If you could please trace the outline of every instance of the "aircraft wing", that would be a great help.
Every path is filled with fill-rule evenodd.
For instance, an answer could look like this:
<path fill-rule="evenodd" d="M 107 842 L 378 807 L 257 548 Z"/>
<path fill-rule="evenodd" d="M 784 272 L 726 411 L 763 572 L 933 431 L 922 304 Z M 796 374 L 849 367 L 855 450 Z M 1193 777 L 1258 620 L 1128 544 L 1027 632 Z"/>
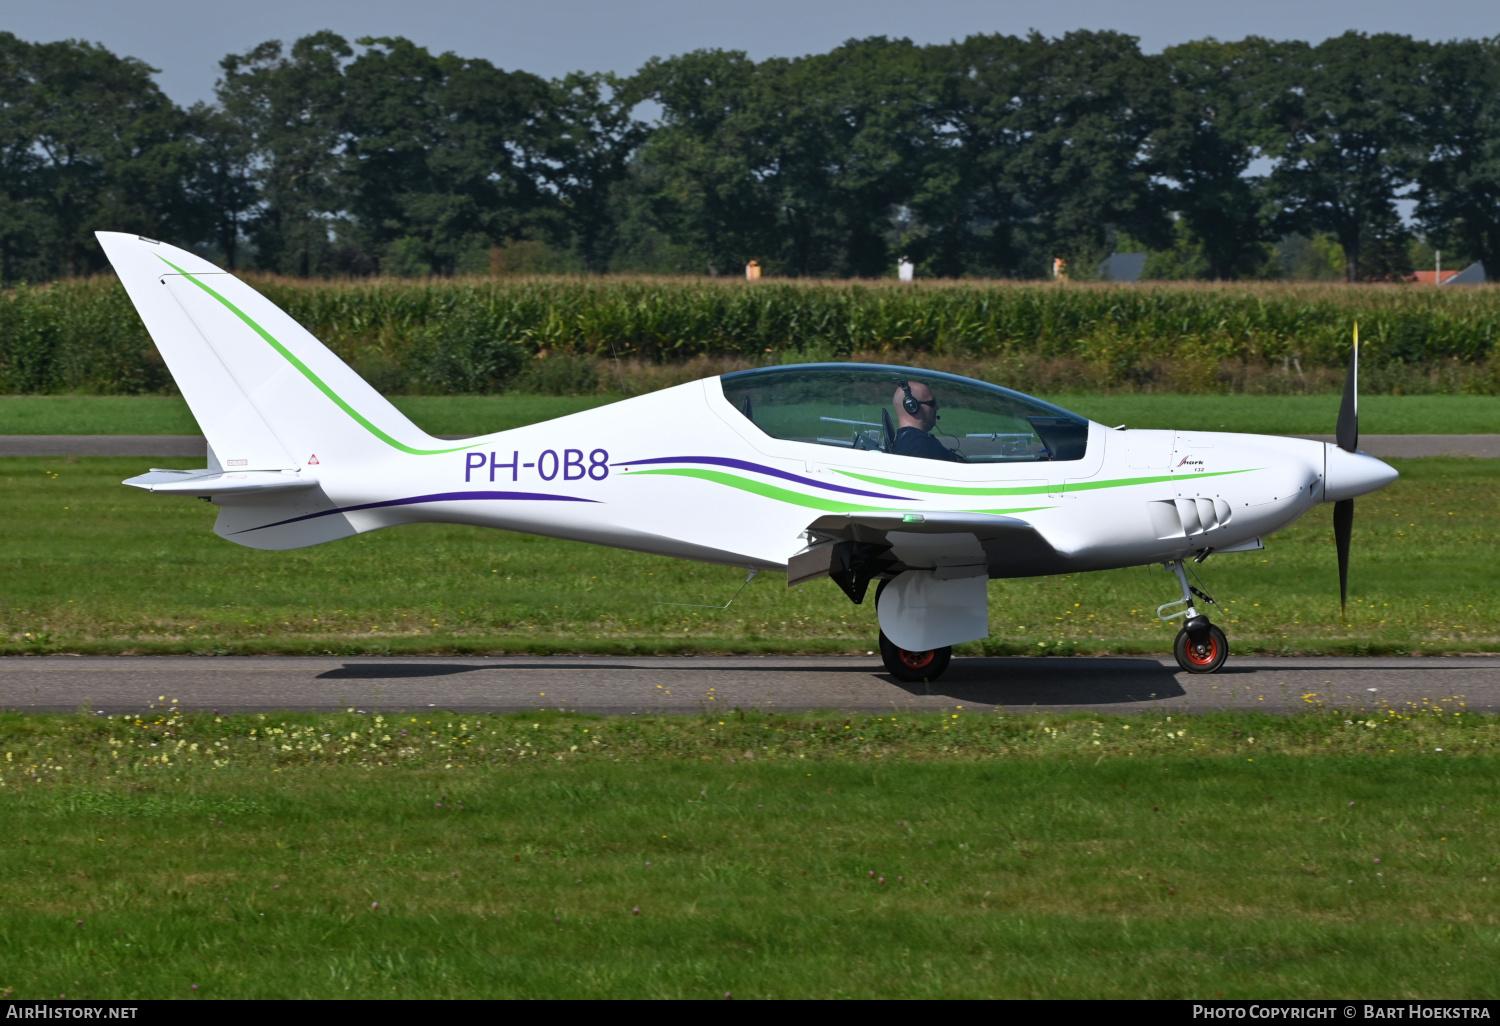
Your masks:
<path fill-rule="evenodd" d="M 914 513 L 892 512 L 854 512 L 825 515 L 808 526 L 809 546 L 789 559 L 788 584 L 793 585 L 822 576 L 835 576 L 858 565 L 857 576 L 867 569 L 875 574 L 896 573 L 908 569 L 932 569 L 939 578 L 978 576 L 1019 576 L 1058 560 L 1057 550 L 1028 522 L 1017 517 L 971 512 L 937 512 Z"/>

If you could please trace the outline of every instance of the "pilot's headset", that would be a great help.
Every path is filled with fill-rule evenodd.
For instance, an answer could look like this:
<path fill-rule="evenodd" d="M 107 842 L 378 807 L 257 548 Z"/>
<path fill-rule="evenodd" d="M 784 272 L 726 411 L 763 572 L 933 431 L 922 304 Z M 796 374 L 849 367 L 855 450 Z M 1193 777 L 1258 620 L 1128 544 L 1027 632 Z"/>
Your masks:
<path fill-rule="evenodd" d="M 905 394 L 902 404 L 903 409 L 911 416 L 916 417 L 919 413 L 922 405 L 936 405 L 936 400 L 920 401 L 915 399 L 908 381 L 902 380 L 897 383 Z M 935 415 L 934 420 L 940 419 Z"/>

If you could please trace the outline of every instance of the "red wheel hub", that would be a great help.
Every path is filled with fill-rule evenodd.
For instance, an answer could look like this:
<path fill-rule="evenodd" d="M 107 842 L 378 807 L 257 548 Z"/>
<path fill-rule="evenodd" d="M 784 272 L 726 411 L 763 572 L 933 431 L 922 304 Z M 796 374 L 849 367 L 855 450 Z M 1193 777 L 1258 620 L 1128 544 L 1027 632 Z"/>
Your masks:
<path fill-rule="evenodd" d="M 1206 666 L 1212 664 L 1218 654 L 1218 644 L 1216 639 L 1211 636 L 1205 644 L 1194 644 L 1190 640 L 1186 648 L 1186 658 L 1195 665 Z"/>
<path fill-rule="evenodd" d="M 935 660 L 936 650 L 932 650 L 920 652 L 913 652 L 897 648 L 898 656 L 903 666 L 913 670 L 921 670 L 930 667 Z"/>

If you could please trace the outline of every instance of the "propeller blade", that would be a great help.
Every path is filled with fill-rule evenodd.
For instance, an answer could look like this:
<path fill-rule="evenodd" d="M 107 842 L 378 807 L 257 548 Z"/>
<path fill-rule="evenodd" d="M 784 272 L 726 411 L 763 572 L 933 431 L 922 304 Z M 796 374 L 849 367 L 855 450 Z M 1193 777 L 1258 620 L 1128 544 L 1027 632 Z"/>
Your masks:
<path fill-rule="evenodd" d="M 1354 499 L 1339 500 L 1334 504 L 1333 521 L 1338 562 L 1342 614 L 1347 621 L 1347 594 L 1348 570 L 1354 508 Z"/>
<path fill-rule="evenodd" d="M 1359 437 L 1358 416 L 1358 389 L 1357 385 L 1359 344 L 1357 322 L 1354 328 L 1353 345 L 1337 422 L 1336 433 L 1337 446 L 1351 453 L 1356 451 Z"/>

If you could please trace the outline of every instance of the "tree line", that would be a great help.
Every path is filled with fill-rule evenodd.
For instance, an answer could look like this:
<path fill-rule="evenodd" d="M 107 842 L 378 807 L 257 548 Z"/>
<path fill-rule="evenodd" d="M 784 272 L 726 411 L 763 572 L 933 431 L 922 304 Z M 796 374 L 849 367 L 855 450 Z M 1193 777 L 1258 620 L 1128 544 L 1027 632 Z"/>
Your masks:
<path fill-rule="evenodd" d="M 880 37 L 851 41 L 825 54 L 754 61 L 738 51 L 707 50 L 652 60 L 631 76 L 580 72 L 553 80 L 426 48 L 402 37 L 348 40 L 328 31 L 224 57 L 214 102 L 179 107 L 161 92 L 144 62 L 83 41 L 30 43 L 0 32 L 0 279 L 7 283 L 89 275 L 108 267 L 91 232 L 123 229 L 193 247 L 230 266 L 298 276 L 439 275 L 514 270 L 727 274 L 756 258 L 770 275 L 883 277 L 904 255 L 926 276 L 1043 278 L 1059 257 L 1081 278 L 1111 250 L 1148 250 L 1152 277 L 1221 279 L 1289 275 L 1289 253 L 1331 264 L 1349 281 L 1396 278 L 1436 246 L 1449 266 L 1477 259 L 1500 271 L 1500 39 L 1435 42 L 1353 32 L 1322 42 L 1200 40 L 1144 55 L 1131 35 L 1080 30 L 1060 37 L 983 35 L 929 47 Z"/>

